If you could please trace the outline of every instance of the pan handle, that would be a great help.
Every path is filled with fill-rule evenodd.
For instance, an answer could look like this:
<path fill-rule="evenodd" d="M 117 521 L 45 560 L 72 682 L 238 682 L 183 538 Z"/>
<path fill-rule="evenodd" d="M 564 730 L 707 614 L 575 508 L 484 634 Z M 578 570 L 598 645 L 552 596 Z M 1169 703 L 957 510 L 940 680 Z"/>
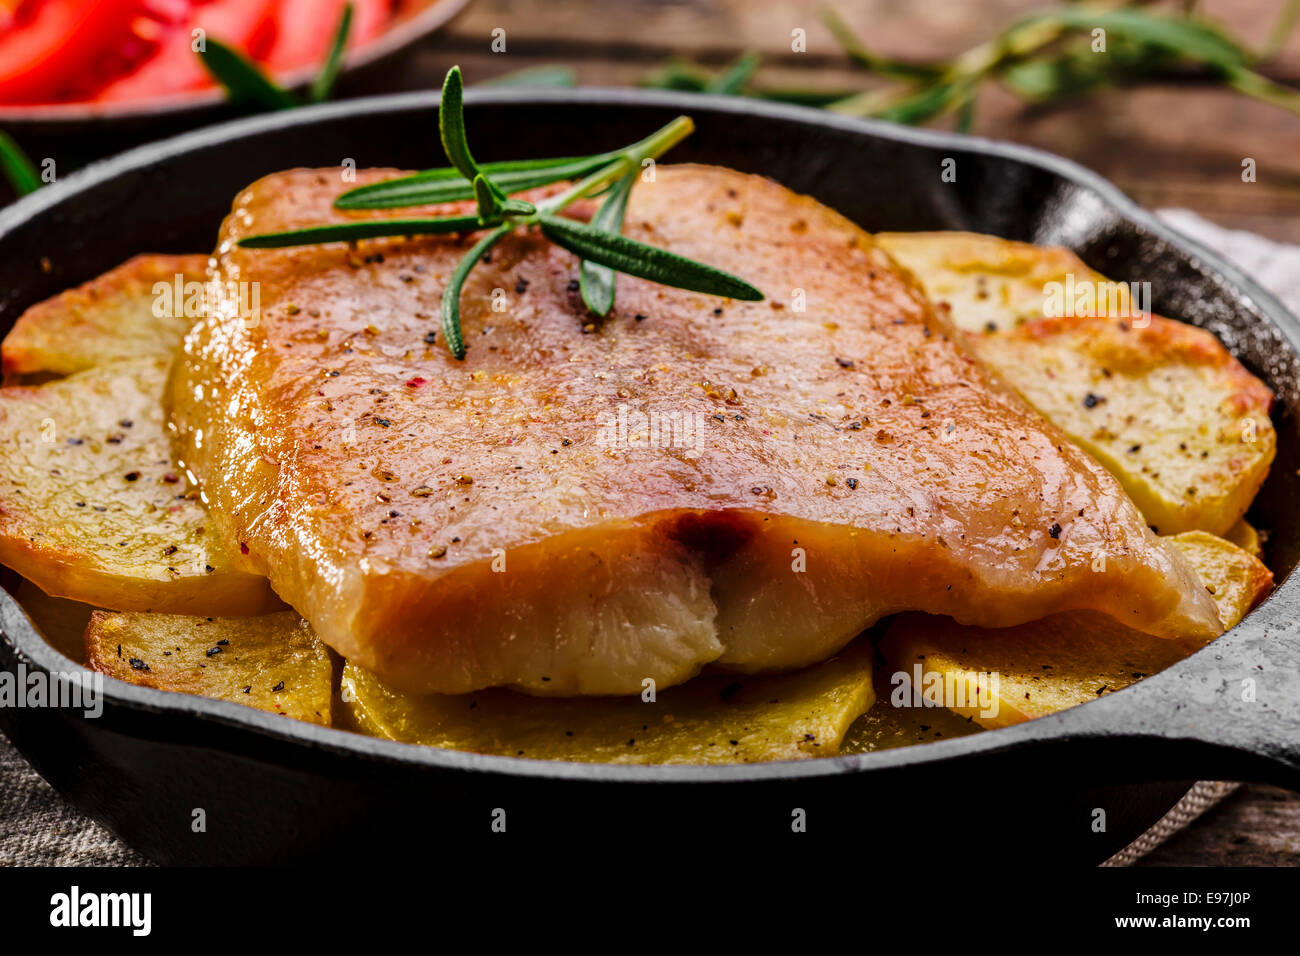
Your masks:
<path fill-rule="evenodd" d="M 1135 779 L 1219 779 L 1268 783 L 1300 792 L 1300 620 L 1281 593 L 1277 594 L 1230 631 L 1185 660 L 1125 690 L 1048 718 L 1057 725 L 1050 737 L 1078 740 L 1127 738 L 1133 746 L 1123 748 L 1133 759 L 1128 769 Z"/>

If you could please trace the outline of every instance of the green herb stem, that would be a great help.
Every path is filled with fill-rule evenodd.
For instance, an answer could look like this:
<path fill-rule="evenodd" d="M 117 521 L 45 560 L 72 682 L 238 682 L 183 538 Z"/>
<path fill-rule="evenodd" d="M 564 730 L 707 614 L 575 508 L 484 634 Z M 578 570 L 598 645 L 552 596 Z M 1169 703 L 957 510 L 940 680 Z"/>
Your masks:
<path fill-rule="evenodd" d="M 579 255 L 583 299 L 596 314 L 607 315 L 613 304 L 616 271 L 679 288 L 750 301 L 762 300 L 760 290 L 721 270 L 620 235 L 627 198 L 645 162 L 654 160 L 687 136 L 694 128 L 691 118 L 681 115 L 643 140 L 621 150 L 584 159 L 528 161 L 498 165 L 503 179 L 511 175 L 565 178 L 575 164 L 586 174 L 576 184 L 537 205 L 508 196 L 471 155 L 463 121 L 463 83 L 458 66 L 447 73 L 439 110 L 439 134 L 452 169 L 435 170 L 386 184 L 389 190 L 378 202 L 395 204 L 418 195 L 427 201 L 430 191 L 469 187 L 476 202 L 475 215 L 343 222 L 246 237 L 237 243 L 243 248 L 272 248 L 407 235 L 472 232 L 489 227 L 453 270 L 440 301 L 441 326 L 447 347 L 458 360 L 467 355 L 460 318 L 460 296 L 471 272 L 488 250 L 517 228 L 537 225 L 552 242 Z M 590 225 L 556 215 L 568 205 L 606 190 L 610 192 Z M 756 60 L 737 65 L 728 75 L 728 86 L 742 86 Z M 376 199 L 374 190 L 361 196 L 354 190 L 335 202 L 351 199 L 357 208 Z"/>
<path fill-rule="evenodd" d="M 546 212 L 555 212 L 563 209 L 579 199 L 589 196 L 624 177 L 630 172 L 638 170 L 646 159 L 655 159 L 671 148 L 695 130 L 693 122 L 688 116 L 679 116 L 656 132 L 627 148 L 608 165 L 592 173 L 565 192 L 545 201 L 539 206 L 539 210 Z"/>
<path fill-rule="evenodd" d="M 471 271 L 485 253 L 514 229 L 514 223 L 504 223 L 482 237 L 461 260 L 453 271 L 440 302 L 441 325 L 445 342 L 456 359 L 463 359 L 466 354 L 460 318 L 460 298 L 463 287 Z"/>

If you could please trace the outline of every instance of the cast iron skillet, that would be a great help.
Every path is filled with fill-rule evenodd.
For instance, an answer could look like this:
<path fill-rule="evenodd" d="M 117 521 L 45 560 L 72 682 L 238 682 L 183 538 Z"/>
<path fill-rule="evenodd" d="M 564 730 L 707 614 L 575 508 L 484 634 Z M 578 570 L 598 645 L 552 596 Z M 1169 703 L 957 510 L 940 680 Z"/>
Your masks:
<path fill-rule="evenodd" d="M 455 844 L 506 839 L 491 831 L 494 819 L 516 838 L 660 853 L 696 840 L 724 852 L 733 839 L 829 840 L 896 865 L 912 862 L 962 874 L 990 863 L 1100 861 L 1155 820 L 1195 778 L 1262 780 L 1300 790 L 1300 582 L 1288 576 L 1300 557 L 1296 510 L 1300 326 L 1276 301 L 1219 257 L 1161 225 L 1096 176 L 1051 155 L 983 140 L 846 119 L 805 109 L 702 96 L 608 90 L 502 90 L 469 94 L 470 136 L 483 159 L 552 155 L 610 148 L 635 140 L 680 112 L 694 115 L 699 130 L 671 156 L 760 172 L 843 211 L 870 230 L 971 229 L 1016 239 L 1065 244 L 1114 280 L 1152 282 L 1156 310 L 1211 329 L 1278 393 L 1279 456 L 1252 516 L 1272 533 L 1268 561 L 1283 583 L 1263 605 L 1229 633 L 1172 669 L 1087 705 L 1005 730 L 885 752 L 801 762 L 727 767 L 621 767 L 528 761 L 406 746 L 300 723 L 232 704 L 108 682 L 104 714 L 94 721 L 60 709 L 0 709 L 0 725 L 47 781 L 159 862 L 280 862 L 370 857 L 397 859 Z M 228 124 L 143 148 L 97 165 L 0 213 L 0 330 L 29 305 L 143 251 L 186 252 L 209 247 L 235 192 L 259 176 L 297 164 L 420 167 L 438 164 L 434 95 L 415 94 L 356 101 Z M 0 668 L 66 672 L 74 665 L 44 643 L 12 598 L 0 592 Z M 940 179 L 943 159 L 956 159 L 956 182 Z M 199 808 L 207 815 L 205 833 L 191 825 Z"/>

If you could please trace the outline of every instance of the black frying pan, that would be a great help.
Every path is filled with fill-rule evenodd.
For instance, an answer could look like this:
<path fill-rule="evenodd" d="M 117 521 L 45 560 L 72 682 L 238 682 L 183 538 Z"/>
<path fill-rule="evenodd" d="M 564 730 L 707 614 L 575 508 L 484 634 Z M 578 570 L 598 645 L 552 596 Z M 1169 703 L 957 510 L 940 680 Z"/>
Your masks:
<path fill-rule="evenodd" d="M 468 118 L 477 153 L 487 159 L 597 151 L 635 140 L 680 112 L 694 115 L 699 131 L 671 156 L 760 172 L 841 210 L 870 230 L 967 229 L 1070 247 L 1113 280 L 1152 282 L 1156 311 L 1209 328 L 1278 393 L 1279 455 L 1251 517 L 1271 533 L 1268 562 L 1283 583 L 1240 625 L 1191 658 L 1137 685 L 1072 710 L 1000 731 L 873 754 L 788 763 L 721 767 L 618 767 L 529 761 L 407 746 L 300 723 L 239 706 L 108 681 L 103 717 L 56 709 L 0 709 L 0 727 L 55 788 L 159 862 L 273 862 L 389 858 L 492 839 L 493 812 L 504 809 L 508 833 L 565 849 L 584 844 L 615 852 L 665 852 L 696 839 L 724 854 L 731 838 L 830 840 L 894 865 L 910 861 L 973 874 L 989 861 L 1015 865 L 1101 860 L 1153 822 L 1197 778 L 1261 780 L 1300 790 L 1300 583 L 1288 577 L 1300 557 L 1297 521 L 1300 325 L 1270 296 L 1219 257 L 1161 225 L 1100 178 L 1066 161 L 1028 149 L 750 101 L 663 93 L 593 90 L 471 92 Z M 142 148 L 89 169 L 0 213 L 0 331 L 29 305 L 143 251 L 185 252 L 208 248 L 235 192 L 255 178 L 289 166 L 356 164 L 418 168 L 439 164 L 434 95 L 416 94 L 352 102 L 232 123 Z M 67 671 L 71 663 L 43 642 L 14 600 L 0 591 L 0 668 Z M 941 182 L 941 160 L 956 158 L 956 183 Z M 207 832 L 192 832 L 195 808 L 206 810 Z M 806 815 L 806 834 L 792 834 L 796 808 Z"/>

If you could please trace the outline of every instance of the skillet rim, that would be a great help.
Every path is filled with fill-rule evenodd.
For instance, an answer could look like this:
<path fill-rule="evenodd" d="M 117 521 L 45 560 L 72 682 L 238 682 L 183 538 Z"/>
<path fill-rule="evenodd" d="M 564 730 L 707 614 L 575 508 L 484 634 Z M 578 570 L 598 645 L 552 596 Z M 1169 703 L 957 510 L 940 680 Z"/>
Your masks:
<path fill-rule="evenodd" d="M 852 773 L 923 767 L 1017 749 L 1033 742 L 1066 741 L 1105 730 L 1104 711 L 1141 700 L 1145 685 L 1185 670 L 1229 635 L 1241 636 L 1244 628 L 1288 600 L 1300 597 L 1300 576 L 1290 573 L 1249 617 L 1196 653 L 1143 682 L 1069 710 L 996 731 L 868 753 L 802 760 L 714 766 L 616 765 L 486 755 L 395 742 L 285 718 L 234 703 L 140 687 L 107 677 L 101 701 L 142 713 L 179 715 L 238 729 L 348 759 L 450 771 L 575 782 L 644 783 L 730 783 L 803 780 Z M 1282 336 L 1294 354 L 1300 355 L 1300 321 L 1238 267 L 1150 214 L 1103 177 L 1070 160 L 1036 148 L 980 137 L 842 116 L 807 107 L 714 95 L 592 87 L 471 89 L 466 92 L 467 105 L 500 103 L 575 106 L 587 104 L 723 112 L 745 118 L 782 120 L 915 145 L 952 148 L 1037 167 L 1093 192 L 1114 212 L 1220 276 Z M 343 119 L 359 114 L 435 109 L 440 97 L 436 90 L 362 98 L 234 120 L 138 147 L 90 165 L 0 211 L 0 242 L 10 230 L 123 173 L 263 132 L 309 127 L 318 120 Z M 0 633 L 19 659 L 51 672 L 91 673 L 46 644 L 15 599 L 0 587 Z"/>

